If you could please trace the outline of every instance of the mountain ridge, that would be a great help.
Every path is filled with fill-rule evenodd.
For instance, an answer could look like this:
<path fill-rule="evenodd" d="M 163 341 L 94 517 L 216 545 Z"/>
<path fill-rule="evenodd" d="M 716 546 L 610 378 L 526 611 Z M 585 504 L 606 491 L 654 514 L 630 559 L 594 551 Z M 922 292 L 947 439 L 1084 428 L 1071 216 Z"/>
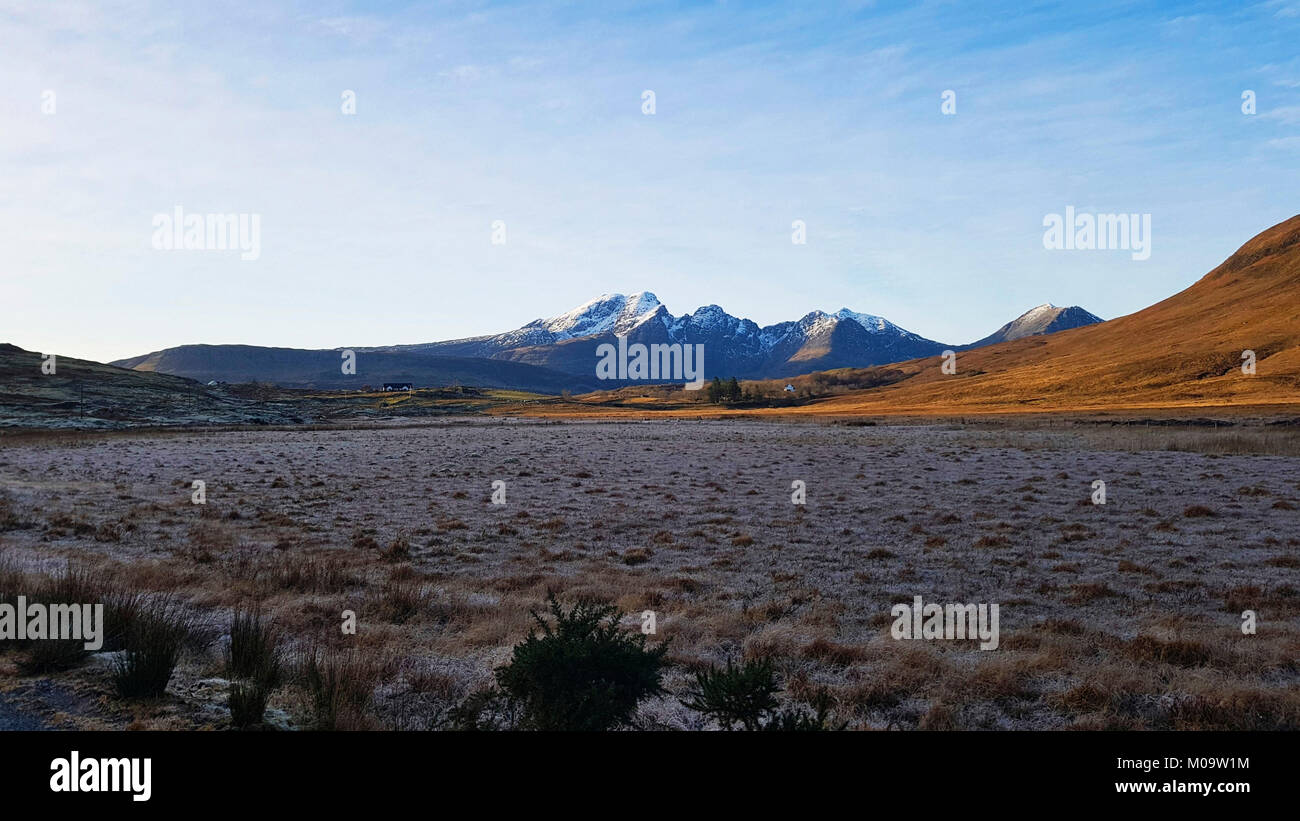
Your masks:
<path fill-rule="evenodd" d="M 717 304 L 704 305 L 690 313 L 674 317 L 652 292 L 641 291 L 631 294 L 605 293 L 557 316 L 536 319 L 512 331 L 434 342 L 364 348 L 370 351 L 401 351 L 521 361 L 578 375 L 591 372 L 598 347 L 623 334 L 631 344 L 705 344 L 707 372 L 743 378 L 777 378 L 842 367 L 867 367 L 935 354 L 947 349 L 961 350 L 1001 341 L 997 336 L 1016 325 L 1019 337 L 1103 320 L 1079 307 L 1056 309 L 1059 314 L 1068 313 L 1068 320 L 1035 329 L 1022 321 L 1032 310 L 988 337 L 966 346 L 933 341 L 899 326 L 883 317 L 842 308 L 832 313 L 816 309 L 797 319 L 761 327 L 750 319 L 734 316 Z"/>
<path fill-rule="evenodd" d="M 409 382 L 421 387 L 455 385 L 496 388 L 511 388 L 556 394 L 569 389 L 596 388 L 594 375 L 584 380 L 524 363 L 466 357 L 379 351 L 357 352 L 356 374 L 342 373 L 342 349 L 302 349 L 239 345 L 192 344 L 179 346 L 109 363 L 115 367 L 181 376 L 203 382 L 269 382 L 286 388 L 358 389 L 367 384 L 377 388 L 387 382 Z"/>
<path fill-rule="evenodd" d="M 507 332 L 426 343 L 314 350 L 240 345 L 183 345 L 111 362 L 116 366 L 188 377 L 201 381 L 269 382 L 285 387 L 344 389 L 357 386 L 362 380 L 340 373 L 339 351 L 349 349 L 366 358 L 364 383 L 412 382 L 419 386 L 458 384 L 479 387 L 515 388 L 551 394 L 618 386 L 594 379 L 599 347 L 624 336 L 631 345 L 704 345 L 706 377 L 787 378 L 823 370 L 883 365 L 1001 341 L 997 334 L 1029 335 L 1053 332 L 1061 327 L 1060 317 L 1069 312 L 1068 327 L 1102 320 L 1080 308 L 1056 309 L 1050 318 L 1035 308 L 970 347 L 951 345 L 924 338 L 880 316 L 842 308 L 832 313 L 814 309 L 798 319 L 765 326 L 731 314 L 714 303 L 674 317 L 652 292 L 640 291 L 631 294 L 605 293 L 560 314 L 537 319 Z"/>

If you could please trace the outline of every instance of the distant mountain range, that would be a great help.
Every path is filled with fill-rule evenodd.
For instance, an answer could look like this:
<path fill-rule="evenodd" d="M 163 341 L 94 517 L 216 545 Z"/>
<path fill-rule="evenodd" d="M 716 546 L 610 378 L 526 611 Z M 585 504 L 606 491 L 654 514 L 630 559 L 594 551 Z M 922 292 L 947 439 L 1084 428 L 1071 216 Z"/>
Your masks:
<path fill-rule="evenodd" d="M 565 361 L 552 353 L 617 333 L 684 333 L 687 340 L 702 330 L 715 332 L 712 343 L 724 348 L 729 331 L 737 360 L 756 349 L 781 365 L 825 362 L 848 356 L 846 344 L 938 345 L 876 318 L 844 310 L 832 315 L 815 312 L 802 320 L 761 329 L 711 306 L 673 319 L 650 294 L 603 297 L 558 317 L 534 322 L 508 334 L 358 353 L 359 375 L 338 382 L 339 350 L 303 351 L 243 346 L 185 346 L 115 363 L 131 370 L 59 356 L 57 374 L 44 375 L 45 355 L 0 343 L 0 428 L 218 424 L 261 425 L 475 412 L 483 403 L 474 392 L 447 391 L 449 397 L 393 403 L 357 393 L 306 394 L 257 386 L 207 386 L 166 373 L 180 370 L 205 381 L 277 381 L 293 384 L 351 385 L 414 380 L 404 373 L 422 373 L 431 384 L 456 383 L 489 387 L 531 380 L 539 392 L 590 381 L 590 359 L 577 374 L 532 365 L 522 359 Z M 852 376 L 860 388 L 818 398 L 788 411 L 833 417 L 898 414 L 943 415 L 1034 412 L 1153 412 L 1176 408 L 1186 412 L 1296 413 L 1300 405 L 1300 215 L 1259 233 L 1192 286 L 1141 311 L 1102 323 L 1082 309 L 1038 306 L 977 343 L 959 348 L 955 372 L 945 372 L 934 355 L 865 368 Z M 480 354 L 476 356 L 429 354 L 429 349 Z M 686 413 L 699 415 L 704 406 L 692 406 Z"/>
<path fill-rule="evenodd" d="M 948 348 L 959 350 L 1101 322 L 1099 318 L 1079 307 L 1038 306 L 972 346 L 950 345 L 927 339 L 900 327 L 882 317 L 843 309 L 831 314 L 816 310 L 796 320 L 763 327 L 712 304 L 676 318 L 649 291 L 628 294 L 605 294 L 560 315 L 531 322 L 518 329 L 499 334 L 420 344 L 358 348 L 358 375 L 345 377 L 339 368 L 340 350 L 304 350 L 235 345 L 187 345 L 114 362 L 119 367 L 190 377 L 202 381 L 269 382 L 288 387 L 341 388 L 409 381 L 421 386 L 460 384 L 482 387 L 504 387 L 551 393 L 617 386 L 594 379 L 598 347 L 625 335 L 629 344 L 703 344 L 705 377 L 782 378 L 829 369 L 880 365 L 934 355 Z"/>

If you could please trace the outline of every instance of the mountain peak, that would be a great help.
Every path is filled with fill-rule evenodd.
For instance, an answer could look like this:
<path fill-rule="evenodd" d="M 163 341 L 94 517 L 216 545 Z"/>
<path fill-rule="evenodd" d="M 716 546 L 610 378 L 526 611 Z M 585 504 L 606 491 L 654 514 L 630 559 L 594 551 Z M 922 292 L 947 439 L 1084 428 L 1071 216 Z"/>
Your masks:
<path fill-rule="evenodd" d="M 1047 334 L 1102 322 L 1103 320 L 1078 306 L 1058 307 L 1051 303 L 1045 303 L 1032 308 L 1001 328 L 997 332 L 966 347 L 971 348 L 1032 336 Z"/>
<path fill-rule="evenodd" d="M 833 315 L 839 319 L 848 319 L 856 322 L 868 331 L 885 331 L 894 326 L 882 317 L 853 311 L 844 306 Z"/>
<path fill-rule="evenodd" d="M 663 306 L 655 295 L 647 291 L 639 291 L 628 296 L 618 293 L 605 293 L 563 314 L 535 323 L 559 340 L 608 332 L 625 333 L 654 316 Z"/>

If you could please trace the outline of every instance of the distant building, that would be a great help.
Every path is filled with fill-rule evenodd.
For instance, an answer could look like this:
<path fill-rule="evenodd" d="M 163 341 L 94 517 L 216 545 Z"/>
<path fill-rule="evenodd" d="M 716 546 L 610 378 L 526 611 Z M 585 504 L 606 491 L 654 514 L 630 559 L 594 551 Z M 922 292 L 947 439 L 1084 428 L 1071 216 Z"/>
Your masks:
<path fill-rule="evenodd" d="M 386 392 L 389 391 L 410 391 L 414 389 L 412 383 L 406 382 L 400 383 L 384 383 L 382 390 Z"/>
<path fill-rule="evenodd" d="M 782 389 L 786 392 L 795 392 L 795 388 L 792 384 L 788 384 Z"/>

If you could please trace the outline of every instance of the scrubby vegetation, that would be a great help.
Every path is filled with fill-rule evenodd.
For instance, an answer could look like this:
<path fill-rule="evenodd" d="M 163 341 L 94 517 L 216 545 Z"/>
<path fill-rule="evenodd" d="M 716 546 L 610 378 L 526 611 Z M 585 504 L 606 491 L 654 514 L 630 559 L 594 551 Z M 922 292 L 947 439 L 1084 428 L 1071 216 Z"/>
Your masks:
<path fill-rule="evenodd" d="M 297 677 L 306 694 L 310 730 L 350 730 L 373 729 L 375 725 L 370 713 L 375 688 L 385 675 L 385 661 L 370 655 L 364 655 L 353 650 L 334 650 L 312 646 L 301 654 L 297 668 Z"/>
<path fill-rule="evenodd" d="M 1300 720 L 1297 632 L 1300 492 L 1287 426 L 1257 426 L 1250 452 L 1239 452 L 1232 431 L 1054 423 L 876 426 L 690 421 L 643 424 L 494 422 L 331 431 L 114 434 L 22 442 L 0 448 L 0 472 L 59 484 L 63 496 L 23 479 L 3 487 L 9 515 L 24 526 L 0 533 L 0 594 L 102 600 L 108 630 L 102 654 L 45 642 L 0 642 L 0 725 L 18 709 L 58 727 L 166 729 L 233 726 L 338 729 L 721 728 L 1098 729 L 1291 728 Z M 919 585 L 1002 604 L 1002 644 L 985 653 L 973 642 L 898 642 L 890 638 L 890 604 L 908 600 Z M 611 637 L 590 666 L 641 672 L 622 680 L 647 685 L 631 710 L 609 685 L 590 716 L 572 706 L 577 668 L 561 665 L 558 636 L 581 602 L 608 614 L 567 652 L 592 645 L 601 630 L 660 655 L 656 674 Z M 147 640 L 158 600 L 166 597 L 223 628 L 178 643 Z M 283 655 L 281 682 L 272 690 L 256 671 L 271 646 Z M 207 506 L 191 505 L 190 475 L 210 475 Z M 488 476 L 510 481 L 509 505 L 491 505 Z M 117 690 L 118 663 L 152 686 Z M 1090 482 L 1106 478 L 1110 501 L 1094 506 Z M 807 481 L 807 505 L 790 504 L 795 478 Z M 339 632 L 343 611 L 356 612 L 356 634 Z M 1246 609 L 1257 614 L 1258 634 L 1241 632 Z M 639 632 L 646 610 L 658 619 L 654 635 Z M 121 541 L 100 541 L 106 524 L 121 532 Z"/>
<path fill-rule="evenodd" d="M 124 653 L 114 664 L 114 682 L 119 695 L 125 698 L 156 698 L 163 695 L 187 642 L 198 634 L 198 625 L 194 617 L 171 597 L 160 597 L 143 606 L 126 628 Z"/>
<path fill-rule="evenodd" d="M 730 659 L 723 669 L 712 667 L 696 673 L 694 683 L 682 702 L 688 707 L 716 721 L 723 730 L 743 729 L 749 731 L 771 730 L 798 731 L 844 729 L 847 724 L 831 725 L 828 720 L 834 699 L 823 690 L 814 695 L 815 711 L 812 715 L 798 708 L 781 708 L 777 695 L 779 689 L 772 660 L 763 658 L 736 665 Z"/>
<path fill-rule="evenodd" d="M 511 661 L 495 672 L 500 692 L 479 694 L 458 717 L 462 727 L 478 729 L 497 727 L 507 715 L 522 729 L 599 731 L 628 725 L 641 700 L 661 693 L 661 667 L 666 645 L 647 650 L 645 634 L 631 634 L 620 628 L 618 608 L 581 600 L 566 612 L 552 592 L 546 601 L 553 624 L 534 611 L 533 615 L 541 632 L 532 631 L 513 651 Z"/>
<path fill-rule="evenodd" d="M 233 680 L 228 703 L 234 726 L 242 728 L 260 724 L 270 695 L 282 681 L 282 662 L 277 631 L 263 617 L 259 609 L 245 609 L 237 606 L 233 617 L 229 644 L 225 656 L 227 675 Z"/>

